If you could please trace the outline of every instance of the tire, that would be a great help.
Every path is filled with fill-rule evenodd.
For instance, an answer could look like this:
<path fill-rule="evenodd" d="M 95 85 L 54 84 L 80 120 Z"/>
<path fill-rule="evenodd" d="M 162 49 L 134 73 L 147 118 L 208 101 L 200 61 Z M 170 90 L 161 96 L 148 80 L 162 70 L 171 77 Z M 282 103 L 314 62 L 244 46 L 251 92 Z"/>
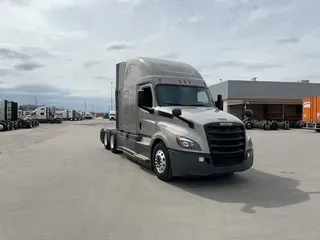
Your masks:
<path fill-rule="evenodd" d="M 248 122 L 244 125 L 247 127 L 245 128 L 249 130 L 252 129 L 252 123 L 250 122 Z"/>
<path fill-rule="evenodd" d="M 153 150 L 152 155 L 152 166 L 154 171 L 159 179 L 163 181 L 169 181 L 173 179 L 171 165 L 170 157 L 167 148 L 163 142 L 159 142 L 161 143 L 157 143 Z"/>
<path fill-rule="evenodd" d="M 104 140 L 105 132 L 104 128 L 101 128 L 100 133 L 100 141 L 103 145 L 104 144 Z"/>
<path fill-rule="evenodd" d="M 110 132 L 110 136 L 109 140 L 110 148 L 111 152 L 115 154 L 118 153 L 117 146 L 116 133 L 114 132 Z"/>
<path fill-rule="evenodd" d="M 109 135 L 110 135 L 108 131 L 105 131 L 103 138 L 104 143 L 103 141 L 103 143 L 106 150 L 110 150 L 111 149 L 110 144 L 110 140 Z"/>
<path fill-rule="evenodd" d="M 29 126 L 27 122 L 23 122 L 22 121 L 21 126 L 23 129 L 29 128 Z"/>

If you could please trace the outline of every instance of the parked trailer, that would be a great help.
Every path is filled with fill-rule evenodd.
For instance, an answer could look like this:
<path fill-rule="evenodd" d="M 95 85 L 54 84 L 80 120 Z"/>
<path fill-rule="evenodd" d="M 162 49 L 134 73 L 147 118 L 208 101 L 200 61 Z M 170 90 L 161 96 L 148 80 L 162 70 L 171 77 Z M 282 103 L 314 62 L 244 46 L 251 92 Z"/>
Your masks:
<path fill-rule="evenodd" d="M 13 130 L 18 128 L 17 124 L 18 116 L 17 107 L 17 103 L 12 101 L 6 100 L 0 100 L 0 122 L 2 131 L 8 131 Z"/>
<path fill-rule="evenodd" d="M 215 104 L 213 103 L 211 93 L 199 72 L 190 65 L 179 62 L 159 59 L 143 58 L 136 58 L 125 62 L 117 63 L 116 68 L 116 129 L 100 129 L 100 140 L 106 149 L 110 150 L 114 153 L 121 152 L 141 164 L 155 171 L 158 178 L 164 181 L 168 181 L 177 176 L 204 175 L 221 175 L 244 171 L 252 167 L 254 155 L 252 141 L 247 133 L 243 122 L 235 116 L 223 111 L 222 96 L 218 95 Z"/>
<path fill-rule="evenodd" d="M 75 110 L 67 110 L 66 114 L 67 118 L 67 120 L 74 121 L 79 121 L 83 119 L 83 118 L 80 113 L 81 112 L 79 112 Z"/>
<path fill-rule="evenodd" d="M 28 119 L 22 116 L 22 111 L 18 111 L 18 103 L 13 101 L 4 100 L 0 100 L 0 131 L 8 131 L 17 129 L 22 128 L 28 128 L 35 127 L 39 125 L 38 121 L 34 120 Z"/>
<path fill-rule="evenodd" d="M 320 132 L 320 96 L 311 96 L 309 97 L 305 97 L 303 100 L 303 121 L 307 123 L 307 129 L 311 125 L 313 129 L 317 132 Z"/>

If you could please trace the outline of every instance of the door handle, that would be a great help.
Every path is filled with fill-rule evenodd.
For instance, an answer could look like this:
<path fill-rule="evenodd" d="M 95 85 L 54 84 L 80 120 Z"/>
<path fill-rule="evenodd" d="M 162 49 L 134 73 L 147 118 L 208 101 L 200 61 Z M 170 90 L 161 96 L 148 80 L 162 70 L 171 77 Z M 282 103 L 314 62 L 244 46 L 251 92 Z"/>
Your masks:
<path fill-rule="evenodd" d="M 142 127 L 142 123 L 140 121 L 139 126 L 140 130 Z"/>

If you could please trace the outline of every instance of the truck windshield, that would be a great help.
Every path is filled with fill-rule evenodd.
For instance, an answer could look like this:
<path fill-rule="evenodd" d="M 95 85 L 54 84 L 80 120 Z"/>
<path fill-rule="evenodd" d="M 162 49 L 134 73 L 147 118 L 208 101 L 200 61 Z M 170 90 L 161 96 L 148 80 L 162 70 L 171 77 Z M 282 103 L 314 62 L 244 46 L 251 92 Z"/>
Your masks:
<path fill-rule="evenodd" d="M 159 106 L 195 106 L 212 107 L 214 106 L 211 95 L 210 91 L 205 87 L 190 86 L 178 85 L 157 85 L 156 88 L 156 95 L 157 101 Z"/>

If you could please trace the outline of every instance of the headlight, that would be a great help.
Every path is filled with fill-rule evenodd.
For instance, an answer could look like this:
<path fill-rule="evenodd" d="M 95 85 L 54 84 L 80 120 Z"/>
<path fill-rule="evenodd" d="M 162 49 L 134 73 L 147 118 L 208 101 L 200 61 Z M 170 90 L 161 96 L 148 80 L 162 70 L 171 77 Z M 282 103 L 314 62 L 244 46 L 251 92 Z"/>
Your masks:
<path fill-rule="evenodd" d="M 253 146 L 252 140 L 250 136 L 247 135 L 246 138 L 246 151 L 250 150 Z"/>
<path fill-rule="evenodd" d="M 177 136 L 176 139 L 177 142 L 179 146 L 186 149 L 197 150 L 201 151 L 201 148 L 199 144 L 192 140 L 184 137 Z"/>

